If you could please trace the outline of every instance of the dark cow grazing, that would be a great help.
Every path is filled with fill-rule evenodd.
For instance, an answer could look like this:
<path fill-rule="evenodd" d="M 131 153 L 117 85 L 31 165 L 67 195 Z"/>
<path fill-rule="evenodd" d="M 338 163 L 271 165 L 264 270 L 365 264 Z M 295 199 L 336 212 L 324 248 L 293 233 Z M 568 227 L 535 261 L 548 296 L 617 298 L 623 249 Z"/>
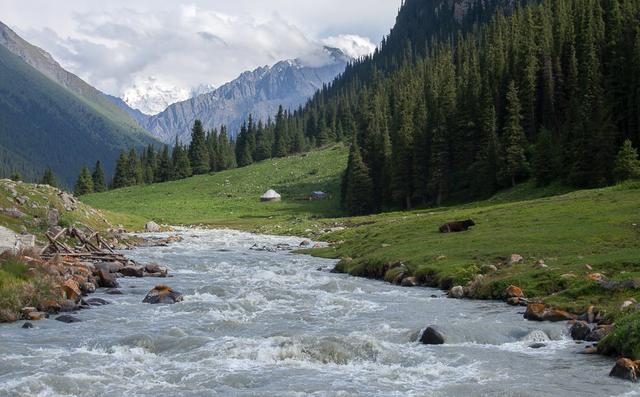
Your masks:
<path fill-rule="evenodd" d="M 476 225 L 474 221 L 470 219 L 463 221 L 459 221 L 447 223 L 441 226 L 438 230 L 442 233 L 451 233 L 467 231 L 469 230 L 469 228 Z"/>

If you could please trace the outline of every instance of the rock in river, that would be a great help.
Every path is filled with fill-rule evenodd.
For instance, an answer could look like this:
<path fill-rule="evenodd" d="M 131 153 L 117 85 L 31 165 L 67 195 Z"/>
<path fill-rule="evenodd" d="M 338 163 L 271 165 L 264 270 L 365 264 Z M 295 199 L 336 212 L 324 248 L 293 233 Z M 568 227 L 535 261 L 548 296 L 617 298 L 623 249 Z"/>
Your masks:
<path fill-rule="evenodd" d="M 119 286 L 118 281 L 117 283 L 116 276 L 112 273 L 111 273 L 104 269 L 100 269 L 97 273 L 98 286 L 105 288 L 118 288 Z"/>
<path fill-rule="evenodd" d="M 449 291 L 449 295 L 451 298 L 460 299 L 464 297 L 464 288 L 461 286 L 455 286 Z"/>
<path fill-rule="evenodd" d="M 142 303 L 157 304 L 171 304 L 183 301 L 183 295 L 180 293 L 165 285 L 159 285 L 150 291 L 144 299 Z"/>
<path fill-rule="evenodd" d="M 421 343 L 429 345 L 440 345 L 445 343 L 445 339 L 443 335 L 438 328 L 434 326 L 431 326 L 426 328 L 421 337 L 420 340 Z"/>
<path fill-rule="evenodd" d="M 68 315 L 62 315 L 57 317 L 56 316 L 55 320 L 58 321 L 69 324 L 71 323 L 75 323 L 83 321 L 75 317 Z"/>
<path fill-rule="evenodd" d="M 635 382 L 637 382 L 637 377 L 639 370 L 638 363 L 626 358 L 620 358 L 616 363 L 609 375 L 610 377 L 614 377 Z"/>
<path fill-rule="evenodd" d="M 578 321 L 571 327 L 570 332 L 571 336 L 574 340 L 578 340 L 582 341 L 586 340 L 588 336 L 591 332 L 591 329 L 587 323 L 583 321 Z"/>
<path fill-rule="evenodd" d="M 144 276 L 144 272 L 145 268 L 141 266 L 129 265 L 131 266 L 126 266 L 121 269 L 120 270 L 120 274 L 121 274 L 126 277 L 136 277 L 140 278 Z"/>
<path fill-rule="evenodd" d="M 161 231 L 161 227 L 156 222 L 152 221 L 149 221 L 145 226 L 145 231 L 148 232 L 152 233 L 156 233 Z"/>

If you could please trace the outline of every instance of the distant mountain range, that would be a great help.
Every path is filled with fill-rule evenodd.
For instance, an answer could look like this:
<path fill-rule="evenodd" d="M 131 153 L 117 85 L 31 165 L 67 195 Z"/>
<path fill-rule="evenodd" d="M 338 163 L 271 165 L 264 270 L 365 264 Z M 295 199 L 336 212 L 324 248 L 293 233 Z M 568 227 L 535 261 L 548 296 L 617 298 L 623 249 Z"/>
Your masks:
<path fill-rule="evenodd" d="M 145 130 L 128 114 L 105 95 L 62 67 L 45 51 L 25 41 L 4 24 L 0 23 L 0 151 L 3 155 L 0 172 L 4 174 L 17 170 L 29 175 L 39 175 L 45 167 L 50 166 L 65 186 L 72 185 L 82 164 L 92 165 L 98 159 L 102 160 L 108 172 L 112 170 L 119 151 L 132 147 L 141 147 L 160 143 Z"/>
<path fill-rule="evenodd" d="M 146 116 L 142 112 L 132 109 L 121 99 L 111 97 L 112 101 L 123 109 L 143 127 L 164 142 L 172 143 L 177 136 L 184 142 L 190 141 L 190 131 L 195 120 L 199 118 L 207 129 L 216 128 L 226 124 L 231 135 L 235 136 L 241 125 L 252 114 L 254 119 L 266 121 L 268 117 L 273 117 L 280 106 L 293 110 L 304 104 L 315 92 L 344 71 L 347 65 L 352 59 L 345 55 L 340 49 L 326 48 L 326 63 L 320 66 L 307 66 L 302 60 L 293 60 L 281 61 L 271 67 L 267 66 L 243 73 L 236 79 L 215 90 L 169 106 L 165 111 L 153 116 Z"/>

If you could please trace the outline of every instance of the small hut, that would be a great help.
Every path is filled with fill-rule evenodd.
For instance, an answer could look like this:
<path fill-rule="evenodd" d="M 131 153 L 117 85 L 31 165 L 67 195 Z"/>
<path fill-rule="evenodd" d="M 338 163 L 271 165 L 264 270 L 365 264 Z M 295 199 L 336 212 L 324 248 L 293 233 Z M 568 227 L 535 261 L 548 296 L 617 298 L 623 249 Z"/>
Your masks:
<path fill-rule="evenodd" d="M 270 189 L 261 196 L 260 199 L 263 202 L 277 202 L 281 201 L 281 195 L 279 194 L 274 190 Z"/>
<path fill-rule="evenodd" d="M 311 193 L 310 200 L 314 201 L 319 200 L 323 200 L 327 198 L 328 196 L 325 192 L 319 191 L 315 191 Z"/>

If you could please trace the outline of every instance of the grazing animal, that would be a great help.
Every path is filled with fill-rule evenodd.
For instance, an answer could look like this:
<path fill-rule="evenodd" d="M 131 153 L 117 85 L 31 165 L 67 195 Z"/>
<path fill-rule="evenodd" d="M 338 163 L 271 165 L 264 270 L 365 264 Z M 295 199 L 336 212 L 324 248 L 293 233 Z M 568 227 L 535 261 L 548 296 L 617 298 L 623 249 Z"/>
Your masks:
<path fill-rule="evenodd" d="M 467 231 L 469 230 L 469 228 L 476 225 L 472 218 L 464 221 L 459 221 L 447 223 L 439 227 L 439 231 L 442 233 L 451 233 Z"/>

